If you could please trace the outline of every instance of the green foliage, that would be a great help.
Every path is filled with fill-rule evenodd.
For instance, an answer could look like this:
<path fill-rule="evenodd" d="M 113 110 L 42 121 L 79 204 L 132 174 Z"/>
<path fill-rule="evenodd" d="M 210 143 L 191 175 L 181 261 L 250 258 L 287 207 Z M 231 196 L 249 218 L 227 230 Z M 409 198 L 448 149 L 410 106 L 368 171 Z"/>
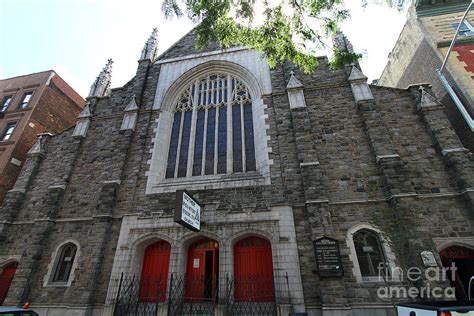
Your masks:
<path fill-rule="evenodd" d="M 210 40 L 217 40 L 224 49 L 231 46 L 247 46 L 263 53 L 272 68 L 286 60 L 291 61 L 306 73 L 311 73 L 317 66 L 316 50 L 325 47 L 325 39 L 336 31 L 340 23 L 349 17 L 349 12 L 343 8 L 343 0 L 281 0 L 275 5 L 268 0 L 184 0 L 180 3 L 175 0 L 163 0 L 162 9 L 166 17 L 176 16 L 181 17 L 185 13 L 192 21 L 199 23 L 196 29 L 198 40 L 198 47 L 206 46 Z M 360 58 L 360 54 L 349 54 L 341 52 L 335 52 L 332 67 L 340 67 L 346 62 L 353 62 Z M 394 6 L 391 0 L 383 0 Z M 258 7 L 263 9 L 256 13 Z"/>
<path fill-rule="evenodd" d="M 362 54 L 357 53 L 353 53 L 335 48 L 333 51 L 333 55 L 332 59 L 329 64 L 330 68 L 333 70 L 341 68 L 345 65 L 357 62 L 358 60 L 362 58 Z"/>

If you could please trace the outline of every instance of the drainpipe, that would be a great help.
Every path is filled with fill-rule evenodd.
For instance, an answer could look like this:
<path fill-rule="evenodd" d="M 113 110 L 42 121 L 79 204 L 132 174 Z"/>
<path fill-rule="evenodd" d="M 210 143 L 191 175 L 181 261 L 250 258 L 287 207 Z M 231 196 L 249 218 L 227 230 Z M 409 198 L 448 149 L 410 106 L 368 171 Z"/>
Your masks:
<path fill-rule="evenodd" d="M 452 88 L 445 77 L 442 73 L 443 69 L 445 68 L 446 64 L 456 40 L 460 29 L 464 21 L 474 2 L 474 0 L 472 0 L 459 23 L 452 41 L 445 58 L 440 69 L 435 71 L 437 74 L 441 82 L 444 86 L 453 100 L 455 104 L 461 113 L 464 119 L 468 125 L 471 131 L 474 131 L 474 121 L 471 117 L 467 111 L 465 107 Z"/>

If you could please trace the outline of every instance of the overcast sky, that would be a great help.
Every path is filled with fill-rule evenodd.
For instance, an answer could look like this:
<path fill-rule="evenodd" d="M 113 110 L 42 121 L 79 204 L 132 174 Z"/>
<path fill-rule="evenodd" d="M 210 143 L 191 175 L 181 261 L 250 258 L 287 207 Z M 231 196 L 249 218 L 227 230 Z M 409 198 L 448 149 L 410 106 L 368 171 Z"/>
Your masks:
<path fill-rule="evenodd" d="M 114 60 L 112 83 L 113 87 L 120 87 L 135 75 L 138 60 L 141 50 L 153 27 L 159 27 L 159 53 L 163 52 L 193 27 L 192 23 L 184 18 L 177 20 L 165 20 L 161 11 L 161 0 L 0 0 L 0 79 L 36 72 L 53 69 L 84 97 L 88 94 L 91 85 L 109 57 Z M 371 80 L 379 77 L 387 61 L 387 57 L 397 39 L 405 21 L 406 12 L 398 12 L 383 6 L 370 5 L 365 10 L 361 6 L 359 0 L 346 0 L 347 7 L 352 10 L 352 18 L 342 25 L 342 29 L 348 37 L 357 51 L 366 53 L 361 64 L 364 72 Z M 328 52 L 322 52 L 318 55 L 324 55 Z"/>

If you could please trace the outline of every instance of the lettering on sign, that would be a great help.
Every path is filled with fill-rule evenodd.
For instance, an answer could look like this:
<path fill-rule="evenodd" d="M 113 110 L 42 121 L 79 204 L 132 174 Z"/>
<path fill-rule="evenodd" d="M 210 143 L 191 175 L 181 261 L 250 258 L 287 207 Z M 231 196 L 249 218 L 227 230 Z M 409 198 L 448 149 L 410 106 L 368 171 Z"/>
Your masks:
<path fill-rule="evenodd" d="M 328 237 L 324 237 L 313 241 L 313 243 L 316 257 L 317 269 L 319 276 L 324 277 L 336 277 L 343 276 L 343 270 L 341 257 L 339 248 L 339 244 L 337 240 Z"/>
<path fill-rule="evenodd" d="M 176 192 L 176 204 L 174 214 L 174 221 L 194 231 L 200 231 L 200 225 L 201 207 L 197 201 L 190 194 L 184 190 L 180 190 Z"/>
<path fill-rule="evenodd" d="M 193 263 L 193 268 L 199 268 L 200 264 L 200 259 L 198 258 L 194 258 Z"/>

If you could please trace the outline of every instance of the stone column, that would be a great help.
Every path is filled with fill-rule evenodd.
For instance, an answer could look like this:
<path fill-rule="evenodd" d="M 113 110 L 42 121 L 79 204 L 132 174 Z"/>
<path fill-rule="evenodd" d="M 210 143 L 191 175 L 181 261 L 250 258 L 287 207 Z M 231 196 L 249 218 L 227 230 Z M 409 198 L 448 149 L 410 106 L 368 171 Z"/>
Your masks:
<path fill-rule="evenodd" d="M 10 222 L 14 221 L 19 210 L 22 206 L 25 194 L 36 174 L 44 155 L 44 149 L 45 143 L 51 136 L 51 134 L 40 134 L 36 142 L 28 153 L 28 157 L 14 186 L 11 190 L 7 192 L 6 196 L 2 205 L 0 213 L 0 242 L 5 240 L 8 226 Z"/>
<path fill-rule="evenodd" d="M 443 157 L 446 166 L 456 181 L 459 190 L 469 210 L 474 212 L 474 172 L 473 155 L 468 149 L 464 148 L 449 121 L 444 111 L 444 107 L 429 92 L 429 87 L 426 85 L 413 85 L 408 88 L 417 100 L 417 110 L 428 130 L 437 148 Z"/>
<path fill-rule="evenodd" d="M 410 182 L 408 172 L 404 167 L 404 163 L 392 143 L 381 115 L 381 110 L 379 105 L 374 98 L 369 87 L 366 83 L 367 79 L 357 67 L 353 65 L 351 73 L 348 79 L 355 99 L 359 114 L 361 116 L 375 160 L 385 183 L 385 190 L 392 196 L 401 194 L 406 195 L 416 194 Z"/>

